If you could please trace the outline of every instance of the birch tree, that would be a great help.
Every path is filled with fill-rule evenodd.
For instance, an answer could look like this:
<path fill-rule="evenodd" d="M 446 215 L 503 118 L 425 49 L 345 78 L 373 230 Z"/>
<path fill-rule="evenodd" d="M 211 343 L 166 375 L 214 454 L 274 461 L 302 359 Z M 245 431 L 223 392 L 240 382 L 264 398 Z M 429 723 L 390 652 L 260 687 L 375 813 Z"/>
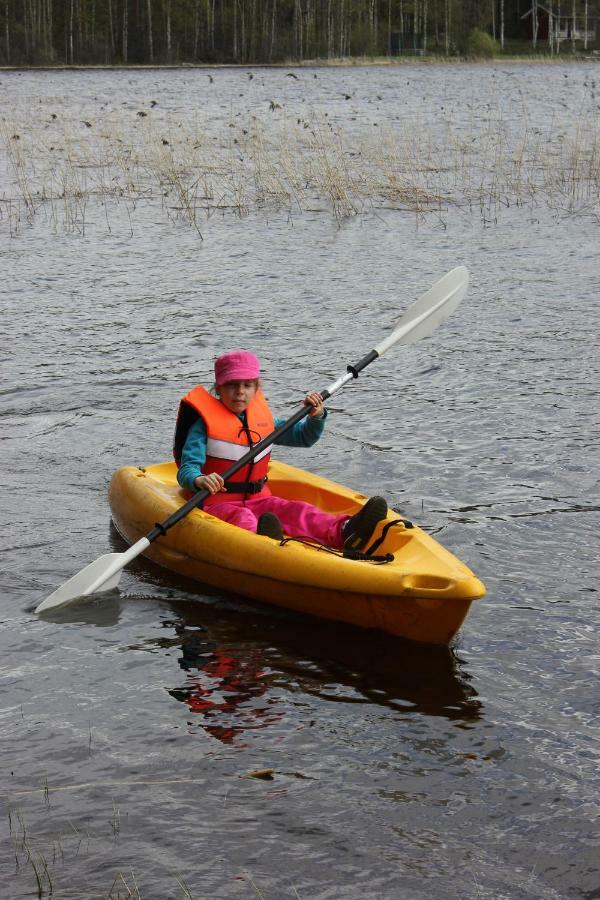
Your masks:
<path fill-rule="evenodd" d="M 269 52 L 269 62 L 272 61 L 275 42 L 276 27 L 277 19 L 277 0 L 273 0 L 272 4 L 271 27 L 271 36 Z"/>
<path fill-rule="evenodd" d="M 110 56 L 112 60 L 115 54 L 115 34 L 113 16 L 113 7 L 112 0 L 108 0 L 108 7 L 109 29 L 109 36 Z"/>
<path fill-rule="evenodd" d="M 154 48 L 153 44 L 152 21 L 152 0 L 147 0 L 147 16 L 148 38 L 148 44 L 149 62 L 152 64 L 154 61 Z"/>
<path fill-rule="evenodd" d="M 392 51 L 392 0 L 388 0 L 387 19 L 388 32 L 387 49 L 387 55 L 391 57 Z"/>
<path fill-rule="evenodd" d="M 6 0 L 5 5 L 5 51 L 6 61 L 9 65 L 11 60 L 10 45 L 10 26 L 9 5 L 8 0 Z"/>
<path fill-rule="evenodd" d="M 68 45 L 68 60 L 72 66 L 74 59 L 73 48 L 73 35 L 74 13 L 74 0 L 70 0 L 69 20 Z"/>
<path fill-rule="evenodd" d="M 123 63 L 127 65 L 128 59 L 128 0 L 124 0 L 123 4 L 122 27 L 122 55 Z"/>
<path fill-rule="evenodd" d="M 171 23 L 171 0 L 165 0 L 165 10 L 166 42 L 166 51 L 168 64 L 172 62 L 172 46 Z M 127 0 L 125 0 L 126 4 Z"/>
<path fill-rule="evenodd" d="M 444 27 L 445 49 L 446 56 L 449 56 L 450 46 L 450 37 L 451 15 L 450 0 L 444 0 Z"/>
<path fill-rule="evenodd" d="M 418 37 L 420 22 L 420 9 L 419 0 L 414 0 L 414 6 L 413 29 L 413 49 L 417 50 Z"/>

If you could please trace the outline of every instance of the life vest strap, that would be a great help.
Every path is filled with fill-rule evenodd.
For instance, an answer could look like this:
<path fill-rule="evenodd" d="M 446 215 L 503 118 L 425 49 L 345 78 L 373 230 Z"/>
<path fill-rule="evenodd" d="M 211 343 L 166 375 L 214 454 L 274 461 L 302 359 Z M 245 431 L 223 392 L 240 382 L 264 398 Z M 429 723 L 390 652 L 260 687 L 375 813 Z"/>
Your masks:
<path fill-rule="evenodd" d="M 259 494 L 269 478 L 266 476 L 259 480 L 246 482 L 230 481 L 225 481 L 225 490 L 232 493 Z"/>

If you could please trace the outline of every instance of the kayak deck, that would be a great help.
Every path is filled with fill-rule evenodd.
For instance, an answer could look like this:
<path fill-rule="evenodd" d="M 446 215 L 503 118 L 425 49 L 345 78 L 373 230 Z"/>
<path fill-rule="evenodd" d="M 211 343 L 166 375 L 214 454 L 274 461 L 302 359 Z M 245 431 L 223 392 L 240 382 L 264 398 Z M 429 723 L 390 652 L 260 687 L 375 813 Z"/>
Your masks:
<path fill-rule="evenodd" d="M 166 568 L 218 588 L 308 614 L 374 629 L 414 640 L 448 645 L 462 624 L 472 601 L 485 595 L 484 585 L 464 564 L 418 527 L 406 528 L 401 523 L 391 528 L 376 554 L 393 554 L 393 562 L 379 565 L 370 562 L 353 560 L 292 540 L 284 544 L 230 525 L 200 510 L 194 510 L 146 549 L 145 555 Z M 185 503 L 185 495 L 177 483 L 175 463 L 162 463 L 142 469 L 130 466 L 119 468 L 112 478 L 109 494 L 113 520 L 119 533 L 132 544 Z M 268 481 L 273 494 L 289 499 L 303 499 L 330 513 L 355 513 L 366 500 L 365 496 L 329 480 L 281 462 L 271 461 Z M 387 521 L 399 520 L 399 516 L 390 510 Z M 384 522 L 376 530 L 374 537 L 380 536 Z"/>

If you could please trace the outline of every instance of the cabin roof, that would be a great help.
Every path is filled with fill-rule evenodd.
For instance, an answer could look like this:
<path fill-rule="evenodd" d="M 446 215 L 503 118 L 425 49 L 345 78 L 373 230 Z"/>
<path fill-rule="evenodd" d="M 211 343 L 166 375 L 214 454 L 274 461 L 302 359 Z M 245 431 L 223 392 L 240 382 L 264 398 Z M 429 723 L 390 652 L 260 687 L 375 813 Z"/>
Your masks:
<path fill-rule="evenodd" d="M 537 7 L 538 11 L 543 10 L 546 14 L 550 15 L 550 10 L 542 4 L 538 2 Z M 529 16 L 533 14 L 533 7 L 532 7 L 522 15 L 520 19 L 524 19 Z M 561 15 L 561 19 L 565 17 Z"/>
<path fill-rule="evenodd" d="M 537 3 L 538 12 L 541 10 L 545 12 L 548 16 L 552 15 L 556 19 L 565 20 L 572 19 L 573 17 L 572 13 L 560 11 L 560 17 L 557 10 L 551 11 L 541 3 Z M 533 6 L 521 16 L 521 20 L 533 15 Z M 597 18 L 594 14 L 589 14 L 587 18 L 589 22 Z M 581 21 L 584 17 L 580 14 L 575 16 L 576 20 Z"/>

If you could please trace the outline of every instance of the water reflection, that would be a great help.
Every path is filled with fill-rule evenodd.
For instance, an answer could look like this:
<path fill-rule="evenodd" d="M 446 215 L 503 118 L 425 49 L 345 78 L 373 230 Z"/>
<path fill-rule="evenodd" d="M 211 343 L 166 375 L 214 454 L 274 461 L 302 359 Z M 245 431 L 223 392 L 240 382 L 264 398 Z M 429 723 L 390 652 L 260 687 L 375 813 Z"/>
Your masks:
<path fill-rule="evenodd" d="M 258 648 L 245 650 L 213 641 L 204 628 L 192 627 L 177 623 L 174 628 L 181 643 L 182 654 L 178 660 L 181 669 L 188 674 L 185 686 L 168 690 L 170 695 L 187 705 L 190 711 L 203 717 L 202 727 L 212 736 L 228 745 L 244 746 L 243 734 L 249 730 L 266 727 L 280 719 L 281 715 L 270 708 L 272 701 L 267 694 L 269 685 L 265 680 L 262 651 Z"/>
<path fill-rule="evenodd" d="M 404 713 L 420 713 L 432 716 L 440 716 L 466 725 L 480 719 L 483 714 L 483 708 L 461 662 L 451 649 L 443 648 L 427 648 L 397 640 L 394 646 L 375 635 L 368 635 L 363 639 L 355 638 L 342 647 L 336 647 L 329 657 L 316 658 L 311 664 L 309 677 L 296 667 L 295 671 L 304 692 L 339 702 L 377 704 Z M 294 668 L 291 662 L 286 669 L 290 675 Z"/>
<path fill-rule="evenodd" d="M 321 700 L 345 703 L 376 704 L 404 714 L 415 713 L 444 717 L 460 727 L 471 727 L 485 712 L 463 663 L 452 649 L 424 646 L 333 623 L 301 619 L 275 609 L 271 617 L 256 609 L 242 610 L 224 600 L 222 607 L 208 606 L 186 600 L 171 604 L 177 617 L 165 619 L 162 624 L 171 634 L 152 643 L 170 650 L 180 647 L 178 662 L 186 681 L 168 689 L 169 694 L 201 718 L 201 727 L 226 745 L 244 746 L 249 731 L 268 727 L 282 719 L 277 696 L 282 691 L 314 695 Z"/>

